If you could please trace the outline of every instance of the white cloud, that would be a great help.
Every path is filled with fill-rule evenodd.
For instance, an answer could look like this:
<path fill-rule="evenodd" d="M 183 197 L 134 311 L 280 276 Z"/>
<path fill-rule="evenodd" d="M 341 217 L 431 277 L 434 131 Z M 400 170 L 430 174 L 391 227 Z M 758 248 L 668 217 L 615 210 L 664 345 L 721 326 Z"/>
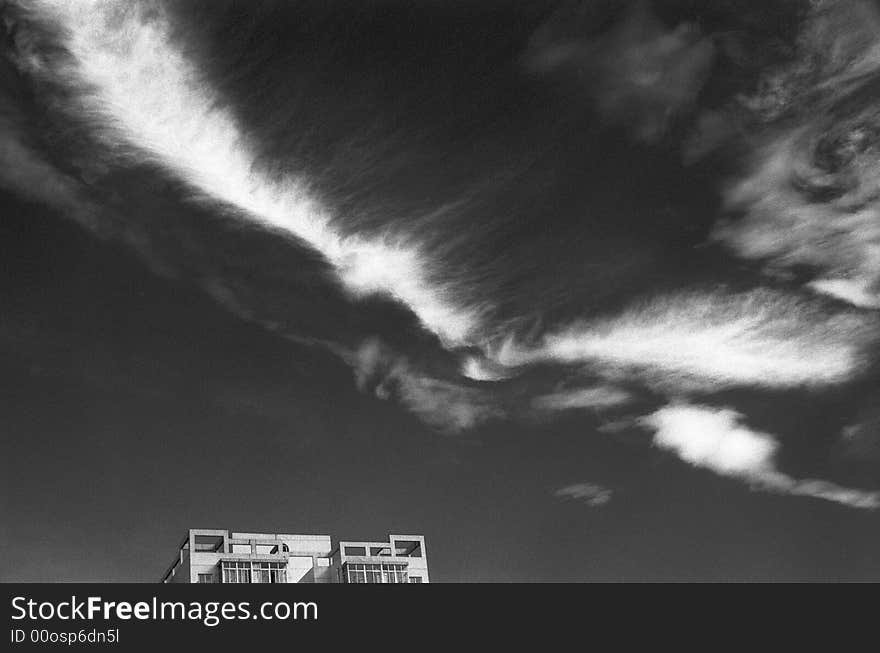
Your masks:
<path fill-rule="evenodd" d="M 776 469 L 774 457 L 779 445 L 772 435 L 750 429 L 742 423 L 742 416 L 733 410 L 675 403 L 639 420 L 641 424 L 655 432 L 653 441 L 656 446 L 674 452 L 683 460 L 694 466 L 709 469 L 721 475 L 742 479 L 761 489 L 795 495 L 815 497 L 859 508 L 880 508 L 880 493 L 842 487 L 827 481 L 794 479 Z"/>
<path fill-rule="evenodd" d="M 807 284 L 816 291 L 849 303 L 858 307 L 875 309 L 880 307 L 880 296 L 870 288 L 870 282 L 865 279 L 820 279 Z"/>
<path fill-rule="evenodd" d="M 484 310 L 464 304 L 455 285 L 437 283 L 435 265 L 417 241 L 405 232 L 368 235 L 347 233 L 302 177 L 262 168 L 255 148 L 216 92 L 173 44 L 160 5 L 85 1 L 39 0 L 34 4 L 62 24 L 65 43 L 74 59 L 34 63 L 33 73 L 51 75 L 80 89 L 83 113 L 103 119 L 102 136 L 115 153 L 153 161 L 176 173 L 200 193 L 236 207 L 252 221 L 301 240 L 323 254 L 334 267 L 342 284 L 354 295 L 383 294 L 399 300 L 448 345 L 472 344 L 481 325 Z M 663 388 L 704 388 L 710 391 L 729 386 L 788 387 L 837 383 L 850 379 L 864 364 L 863 348 L 875 338 L 875 321 L 855 313 L 826 314 L 808 304 L 778 293 L 765 291 L 740 294 L 692 293 L 654 299 L 612 317 L 583 322 L 545 336 L 536 347 L 508 341 L 487 361 L 465 362 L 465 371 L 484 381 L 503 375 L 503 367 L 544 362 L 591 365 L 606 376 L 636 375 Z M 655 441 L 695 465 L 745 479 L 769 489 L 874 507 L 877 496 L 819 481 L 796 481 L 775 470 L 772 459 L 777 446 L 773 437 L 743 428 L 735 412 L 678 406 L 659 411 L 642 422 L 658 431 Z M 471 386 L 436 378 L 369 343 L 353 356 L 360 386 L 375 382 L 374 390 L 382 398 L 394 393 L 405 406 L 436 427 L 453 431 L 470 428 L 503 413 L 487 395 Z M 728 243 L 742 242 L 744 256 L 775 254 L 796 262 L 814 262 L 818 249 L 812 245 L 828 235 L 823 216 L 797 206 L 797 214 L 782 210 L 777 221 L 730 233 Z M 851 235 L 837 252 L 853 246 L 871 270 L 879 250 L 862 248 L 861 242 L 877 242 L 877 214 L 870 210 L 846 217 Z M 775 168 L 732 191 L 731 200 L 771 208 L 788 197 L 778 196 Z M 626 400 L 606 389 L 584 389 L 536 399 L 546 407 L 565 408 Z M 853 293 L 833 275 L 843 272 L 836 253 L 825 255 L 831 275 L 818 290 Z M 779 250 L 779 229 L 796 234 Z M 14 161 L 22 153 L 7 149 L 1 158 Z M 56 181 L 60 197 L 69 195 L 63 181 Z M 27 174 L 40 177 L 45 171 L 37 166 Z M 220 300 L 232 301 L 217 289 Z"/>
<path fill-rule="evenodd" d="M 600 485 L 592 483 L 578 483 L 560 488 L 554 492 L 554 496 L 581 501 L 593 507 L 601 506 L 610 502 L 613 494 L 611 490 Z"/>
<path fill-rule="evenodd" d="M 133 157 L 152 159 L 175 172 L 200 192 L 241 209 L 253 221 L 295 236 L 323 254 L 332 263 L 345 287 L 355 295 L 384 294 L 408 305 L 425 327 L 449 343 L 466 344 L 480 320 L 481 310 L 456 304 L 456 288 L 432 282 L 432 265 L 417 243 L 403 233 L 388 233 L 371 237 L 344 233 L 309 187 L 308 179 L 262 169 L 253 146 L 221 99 L 170 40 L 168 18 L 158 5 L 135 3 L 118 4 L 97 0 L 84 1 L 40 0 L 36 4 L 44 14 L 64 25 L 65 44 L 75 58 L 72 66 L 57 64 L 52 73 L 64 82 L 80 85 L 82 106 L 88 114 L 102 117 L 106 124 L 103 133 L 107 144 Z"/>
<path fill-rule="evenodd" d="M 750 430 L 740 424 L 741 416 L 731 409 L 714 409 L 685 405 L 664 407 L 641 421 L 655 430 L 654 445 L 673 451 L 683 460 L 696 466 L 708 468 L 725 475 L 757 479 L 773 471 L 773 457 L 778 445 L 772 436 Z"/>
<path fill-rule="evenodd" d="M 514 365 L 546 361 L 590 364 L 610 377 L 636 374 L 664 389 L 714 390 L 729 386 L 787 387 L 831 384 L 847 380 L 859 371 L 865 362 L 863 348 L 876 338 L 876 325 L 873 320 L 855 313 L 825 314 L 812 304 L 770 290 L 739 294 L 709 293 L 690 293 L 656 298 L 632 307 L 616 316 L 577 324 L 546 336 L 534 347 L 507 340 L 493 353 L 502 364 Z"/>
<path fill-rule="evenodd" d="M 504 380 L 512 377 L 516 375 L 516 371 L 504 367 L 482 356 L 467 356 L 464 360 L 461 366 L 461 374 L 466 377 L 472 380 L 484 382 L 492 382 Z"/>
<path fill-rule="evenodd" d="M 61 22 L 74 63 L 69 68 L 57 63 L 53 74 L 73 84 L 79 79 L 85 112 L 105 119 L 105 140 L 118 151 L 153 159 L 180 175 L 201 192 L 235 206 L 254 221 L 302 239 L 330 260 L 343 284 L 354 295 L 377 293 L 393 297 L 410 308 L 424 326 L 450 345 L 476 344 L 487 306 L 467 305 L 454 285 L 435 282 L 435 264 L 410 234 L 389 232 L 379 235 L 349 234 L 314 194 L 307 179 L 261 168 L 255 149 L 215 91 L 204 82 L 196 69 L 171 42 L 165 17 L 158 5 L 116 4 L 95 0 L 72 3 L 57 0 L 41 0 L 35 5 Z M 832 383 L 848 378 L 860 365 L 858 346 L 864 335 L 864 322 L 848 314 L 827 318 L 792 300 L 769 293 L 747 295 L 693 294 L 657 300 L 613 318 L 578 325 L 548 336 L 537 349 L 502 346 L 494 362 L 519 364 L 547 360 L 595 363 L 611 373 L 639 373 L 659 383 L 786 386 Z M 465 363 L 465 373 L 480 380 L 503 376 L 504 371 L 471 361 Z"/>

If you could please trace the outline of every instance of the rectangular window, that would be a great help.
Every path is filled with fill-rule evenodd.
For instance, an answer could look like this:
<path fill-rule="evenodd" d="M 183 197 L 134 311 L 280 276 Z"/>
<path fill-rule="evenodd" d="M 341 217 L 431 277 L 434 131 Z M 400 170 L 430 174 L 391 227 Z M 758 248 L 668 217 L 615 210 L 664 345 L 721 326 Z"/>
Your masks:
<path fill-rule="evenodd" d="M 407 583 L 407 575 L 406 566 L 402 564 L 383 563 L 381 566 L 382 568 L 383 582 L 388 583 Z"/>
<path fill-rule="evenodd" d="M 422 557 L 421 542 L 418 540 L 394 540 L 393 543 L 396 556 L 411 557 Z"/>
<path fill-rule="evenodd" d="M 370 556 L 391 556 L 391 551 L 390 546 L 383 546 L 379 547 L 370 547 Z"/>
<path fill-rule="evenodd" d="M 418 576 L 410 576 L 409 579 L 409 583 L 414 584 L 418 584 L 422 583 L 422 578 Z"/>
<path fill-rule="evenodd" d="M 379 564 L 377 563 L 348 563 L 345 565 L 346 571 L 346 580 L 350 583 L 407 583 L 408 574 L 406 564 L 398 563 Z"/>
<path fill-rule="evenodd" d="M 267 563 L 252 563 L 252 582 L 257 583 L 269 583 L 269 569 Z"/>
<path fill-rule="evenodd" d="M 286 571 L 280 563 L 271 563 L 274 565 L 271 569 L 271 573 L 270 580 L 271 583 L 287 583 L 286 575 Z"/>
<path fill-rule="evenodd" d="M 223 583 L 287 583 L 287 575 L 284 563 L 272 562 L 230 561 L 222 561 Z"/>
<path fill-rule="evenodd" d="M 251 583 L 251 563 L 248 561 L 222 561 L 223 583 Z"/>
<path fill-rule="evenodd" d="M 344 555 L 349 556 L 367 556 L 366 547 L 360 546 L 345 546 L 344 549 Z"/>
<path fill-rule="evenodd" d="M 223 550 L 224 539 L 223 536 L 205 535 L 194 535 L 194 550 L 200 552 L 215 552 Z"/>
<path fill-rule="evenodd" d="M 253 583 L 273 584 L 278 583 L 286 583 L 286 571 L 283 567 L 283 563 L 267 562 L 253 562 L 251 573 Z"/>
<path fill-rule="evenodd" d="M 215 583 L 215 577 L 213 573 L 198 573 L 198 583 Z"/>
<path fill-rule="evenodd" d="M 348 583 L 366 583 L 364 564 L 347 564 Z"/>
<path fill-rule="evenodd" d="M 365 564 L 366 583 L 381 583 L 381 565 L 377 564 Z"/>

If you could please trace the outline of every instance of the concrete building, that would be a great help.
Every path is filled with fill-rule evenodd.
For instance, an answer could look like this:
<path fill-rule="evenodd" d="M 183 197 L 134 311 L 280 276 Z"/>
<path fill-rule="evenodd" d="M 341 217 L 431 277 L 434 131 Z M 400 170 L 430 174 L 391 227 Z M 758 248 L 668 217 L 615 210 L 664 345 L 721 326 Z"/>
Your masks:
<path fill-rule="evenodd" d="M 223 529 L 190 529 L 180 545 L 176 559 L 161 578 L 163 583 L 425 583 L 429 580 L 424 537 L 416 535 L 390 535 L 386 542 L 340 542 L 334 549 L 329 536 L 268 533 L 236 532 Z"/>
<path fill-rule="evenodd" d="M 350 583 L 429 583 L 429 578 L 424 536 L 418 535 L 390 535 L 387 542 L 341 541 L 331 554 L 332 565 L 337 577 L 337 582 Z"/>

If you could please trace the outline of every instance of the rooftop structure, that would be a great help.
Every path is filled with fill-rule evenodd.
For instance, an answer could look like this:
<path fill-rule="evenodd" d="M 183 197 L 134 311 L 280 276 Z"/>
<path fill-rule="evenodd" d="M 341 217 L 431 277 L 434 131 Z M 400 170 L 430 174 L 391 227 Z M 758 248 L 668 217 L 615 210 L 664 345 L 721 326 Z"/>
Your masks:
<path fill-rule="evenodd" d="M 333 548 L 330 536 L 271 533 L 238 532 L 224 529 L 190 529 L 180 545 L 176 559 L 162 577 L 162 583 L 428 583 L 429 579 L 424 537 L 419 535 L 390 535 L 388 541 L 343 541 Z"/>
<path fill-rule="evenodd" d="M 419 535 L 390 535 L 389 540 L 384 542 L 362 541 L 341 541 L 331 554 L 332 564 L 338 575 L 338 582 L 359 583 L 427 583 L 429 579 L 424 537 Z"/>

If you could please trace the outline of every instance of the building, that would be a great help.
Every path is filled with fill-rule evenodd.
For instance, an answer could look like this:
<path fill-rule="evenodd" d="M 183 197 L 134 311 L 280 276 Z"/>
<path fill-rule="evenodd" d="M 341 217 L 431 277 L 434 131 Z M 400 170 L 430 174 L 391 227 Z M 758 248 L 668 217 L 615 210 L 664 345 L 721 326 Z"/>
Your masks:
<path fill-rule="evenodd" d="M 337 582 L 356 583 L 428 583 L 429 579 L 424 537 L 417 535 L 390 535 L 387 542 L 365 542 L 341 541 L 331 554 L 331 564 L 337 575 Z"/>
<path fill-rule="evenodd" d="M 176 559 L 163 576 L 162 583 L 428 583 L 429 579 L 424 536 L 418 535 L 392 535 L 384 542 L 343 541 L 333 548 L 330 536 L 268 533 L 236 532 L 223 529 L 190 529 L 180 545 Z"/>

